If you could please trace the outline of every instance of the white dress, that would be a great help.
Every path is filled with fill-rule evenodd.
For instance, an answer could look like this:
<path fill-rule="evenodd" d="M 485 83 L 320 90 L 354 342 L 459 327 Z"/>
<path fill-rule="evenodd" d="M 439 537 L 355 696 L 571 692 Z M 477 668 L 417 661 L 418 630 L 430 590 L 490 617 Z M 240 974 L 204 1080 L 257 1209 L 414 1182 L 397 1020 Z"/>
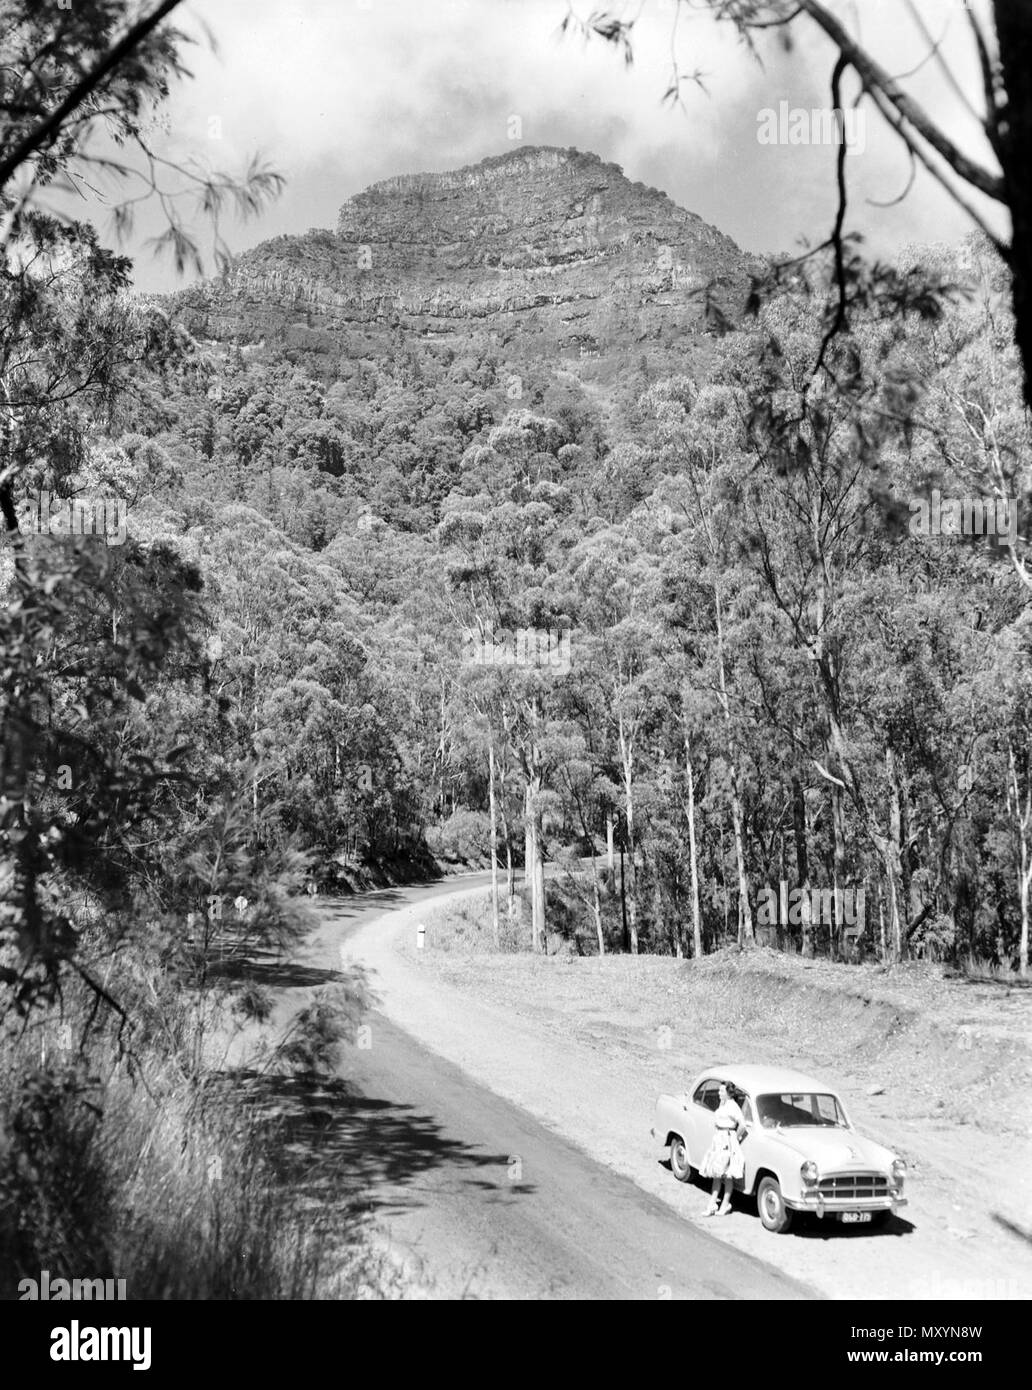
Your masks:
<path fill-rule="evenodd" d="M 744 1174 L 744 1157 L 737 1135 L 738 1127 L 744 1123 L 744 1117 L 740 1108 L 735 1101 L 729 1099 L 720 1105 L 713 1116 L 716 1127 L 714 1137 L 702 1161 L 699 1171 L 702 1177 L 739 1180 Z"/>

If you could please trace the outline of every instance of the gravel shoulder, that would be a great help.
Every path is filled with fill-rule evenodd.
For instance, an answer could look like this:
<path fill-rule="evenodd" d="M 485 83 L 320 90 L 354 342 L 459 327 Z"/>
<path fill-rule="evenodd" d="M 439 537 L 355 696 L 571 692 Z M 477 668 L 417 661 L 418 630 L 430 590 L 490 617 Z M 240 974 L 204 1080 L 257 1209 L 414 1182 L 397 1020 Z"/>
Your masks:
<path fill-rule="evenodd" d="M 1032 1297 L 1032 1169 L 1030 995 L 1001 994 L 990 987 L 930 985 L 927 974 L 863 972 L 759 952 L 733 960 L 716 956 L 696 965 L 655 957 L 539 957 L 455 948 L 448 924 L 482 889 L 466 889 L 385 915 L 361 927 L 342 948 L 341 957 L 369 966 L 386 1016 L 463 1071 L 677 1210 L 682 1218 L 835 1299 L 1027 1299 Z M 880 1232 L 805 1222 L 781 1238 L 765 1233 L 748 1201 L 720 1222 L 704 1219 L 705 1192 L 675 1182 L 648 1136 L 657 1093 L 683 1090 L 692 1074 L 715 1060 L 783 1062 L 825 1077 L 844 1092 L 858 1128 L 905 1155 L 911 1167 L 907 1209 Z M 426 948 L 416 947 L 416 926 L 426 923 Z"/>

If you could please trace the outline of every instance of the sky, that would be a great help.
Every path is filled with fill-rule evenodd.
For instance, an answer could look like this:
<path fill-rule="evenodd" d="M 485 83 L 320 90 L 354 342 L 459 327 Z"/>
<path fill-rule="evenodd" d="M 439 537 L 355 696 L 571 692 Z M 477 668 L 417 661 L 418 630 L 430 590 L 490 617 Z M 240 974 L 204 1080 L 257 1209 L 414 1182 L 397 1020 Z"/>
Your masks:
<path fill-rule="evenodd" d="M 558 33 L 567 0 L 193 0 L 179 12 L 179 27 L 198 37 L 205 22 L 218 40 L 217 54 L 202 40 L 185 53 L 194 78 L 175 87 L 154 144 L 172 159 L 198 159 L 235 172 L 256 152 L 288 177 L 287 190 L 256 222 L 226 224 L 225 237 L 235 252 L 277 235 L 334 226 L 341 202 L 378 180 L 397 174 L 452 169 L 524 145 L 572 146 L 595 153 L 715 225 L 750 252 L 786 252 L 827 235 L 835 210 L 835 147 L 760 143 L 762 112 L 827 107 L 834 49 L 811 25 L 792 25 L 797 41 L 786 54 L 775 33 L 761 37 L 759 62 L 737 40 L 731 28 L 674 0 L 612 0 L 609 9 L 628 17 L 636 11 L 633 66 L 602 40 Z M 983 133 L 967 103 L 978 108 L 980 84 L 961 0 L 913 0 L 953 77 L 946 76 L 904 0 L 829 0 L 832 9 L 894 75 L 918 68 L 903 84 L 969 155 L 994 168 Z M 911 176 L 908 159 L 897 138 L 865 102 L 849 156 L 850 226 L 864 233 L 873 252 L 888 256 L 911 243 L 959 240 L 971 221 L 922 169 L 905 200 L 892 208 L 873 205 L 899 198 Z M 155 261 L 144 241 L 162 226 L 152 208 L 140 217 L 126 250 L 136 258 L 136 284 L 148 293 L 173 288 L 177 282 L 168 261 Z M 681 108 L 662 104 L 674 61 L 685 75 Z M 605 0 L 573 0 L 572 11 L 583 18 Z M 93 199 L 89 214 L 111 236 L 107 212 Z M 848 75 L 843 93 L 850 102 L 858 89 Z M 998 231 L 1007 226 L 993 207 Z"/>

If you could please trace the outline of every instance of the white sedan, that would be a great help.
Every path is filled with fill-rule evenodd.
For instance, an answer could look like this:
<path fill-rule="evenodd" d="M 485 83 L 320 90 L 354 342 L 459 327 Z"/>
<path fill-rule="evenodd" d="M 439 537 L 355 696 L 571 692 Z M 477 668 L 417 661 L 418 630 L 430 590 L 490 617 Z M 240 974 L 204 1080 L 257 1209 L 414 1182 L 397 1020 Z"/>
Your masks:
<path fill-rule="evenodd" d="M 659 1096 L 652 1136 L 669 1154 L 670 1167 L 677 1180 L 687 1182 L 699 1166 L 713 1138 L 719 1088 L 724 1083 L 743 1111 L 745 1126 L 741 1143 L 746 1171 L 734 1188 L 746 1194 L 755 1194 L 762 1225 L 773 1233 L 787 1231 L 796 1210 L 847 1223 L 878 1223 L 907 1203 L 903 1191 L 906 1169 L 904 1160 L 855 1131 L 840 1097 L 824 1083 L 791 1070 L 764 1066 L 714 1066 L 699 1075 L 687 1093 Z"/>

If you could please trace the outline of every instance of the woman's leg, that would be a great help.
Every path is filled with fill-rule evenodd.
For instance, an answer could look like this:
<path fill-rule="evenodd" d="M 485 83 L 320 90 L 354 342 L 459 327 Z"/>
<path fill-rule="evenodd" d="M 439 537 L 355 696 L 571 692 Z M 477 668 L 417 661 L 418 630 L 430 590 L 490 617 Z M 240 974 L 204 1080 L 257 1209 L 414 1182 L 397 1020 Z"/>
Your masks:
<path fill-rule="evenodd" d="M 733 1187 L 733 1179 L 729 1177 L 724 1179 L 723 1188 L 723 1201 L 719 1210 L 719 1214 L 724 1215 L 731 1213 L 731 1198 Z"/>
<path fill-rule="evenodd" d="M 717 1214 L 719 1198 L 718 1196 L 721 1185 L 721 1179 L 715 1176 L 712 1181 L 711 1195 L 711 1199 L 705 1213 L 707 1216 Z"/>

